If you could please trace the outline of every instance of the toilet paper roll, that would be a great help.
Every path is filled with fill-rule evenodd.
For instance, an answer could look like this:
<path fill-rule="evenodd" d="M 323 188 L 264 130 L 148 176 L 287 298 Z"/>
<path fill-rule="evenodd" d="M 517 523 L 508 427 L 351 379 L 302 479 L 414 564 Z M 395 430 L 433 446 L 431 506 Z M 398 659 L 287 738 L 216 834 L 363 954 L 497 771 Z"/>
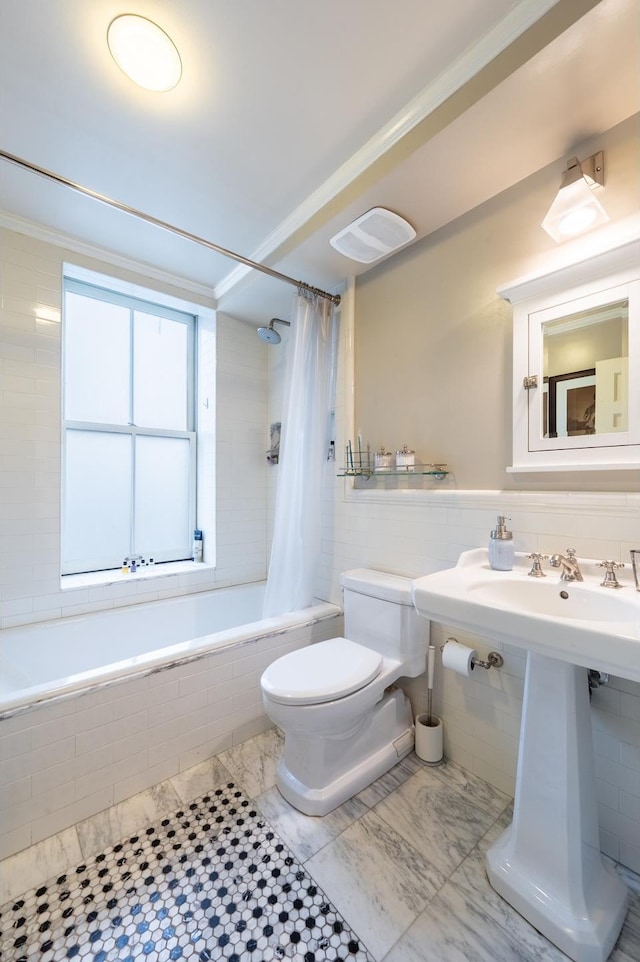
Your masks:
<path fill-rule="evenodd" d="M 477 651 L 454 640 L 448 640 L 443 647 L 442 658 L 443 667 L 450 669 L 466 677 L 470 677 L 474 668 L 473 659 L 477 657 Z"/>

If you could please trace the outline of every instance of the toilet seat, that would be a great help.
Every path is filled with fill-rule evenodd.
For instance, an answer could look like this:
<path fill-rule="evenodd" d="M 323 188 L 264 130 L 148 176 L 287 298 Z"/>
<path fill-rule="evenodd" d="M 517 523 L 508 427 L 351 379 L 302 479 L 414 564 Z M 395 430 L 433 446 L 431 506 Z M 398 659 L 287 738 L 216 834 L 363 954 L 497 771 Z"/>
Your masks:
<path fill-rule="evenodd" d="M 283 704 L 300 705 L 317 704 L 344 697 L 361 689 L 379 674 L 383 660 L 381 654 L 342 637 L 336 637 L 287 654 L 276 660 L 262 675 L 261 684 L 264 693 L 272 700 Z"/>

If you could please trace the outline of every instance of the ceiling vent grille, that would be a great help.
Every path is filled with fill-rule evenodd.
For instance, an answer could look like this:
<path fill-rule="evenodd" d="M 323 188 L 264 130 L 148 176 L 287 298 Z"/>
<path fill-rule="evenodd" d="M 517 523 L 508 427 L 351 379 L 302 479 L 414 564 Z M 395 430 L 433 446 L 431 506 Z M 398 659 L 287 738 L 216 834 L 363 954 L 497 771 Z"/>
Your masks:
<path fill-rule="evenodd" d="M 384 208 L 376 207 L 368 211 L 332 237 L 329 242 L 338 252 L 351 259 L 363 263 L 372 263 L 405 245 L 416 237 L 416 232 L 408 222 L 398 215 Z"/>

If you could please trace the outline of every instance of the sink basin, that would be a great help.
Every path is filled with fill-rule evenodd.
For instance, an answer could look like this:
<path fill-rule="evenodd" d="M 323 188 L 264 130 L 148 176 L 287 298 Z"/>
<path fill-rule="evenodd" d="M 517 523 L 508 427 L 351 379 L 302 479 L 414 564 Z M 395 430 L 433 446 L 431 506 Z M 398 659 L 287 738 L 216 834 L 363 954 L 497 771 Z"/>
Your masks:
<path fill-rule="evenodd" d="M 529 578 L 525 582 L 522 578 L 503 580 L 487 577 L 469 585 L 469 598 L 492 606 L 556 618 L 564 619 L 620 622 L 637 620 L 640 615 L 639 606 L 615 589 L 603 590 L 601 586 L 593 586 L 582 583 L 560 583 L 555 577 L 552 582 Z"/>
<path fill-rule="evenodd" d="M 635 590 L 630 571 L 619 571 L 619 578 L 624 588 L 612 589 L 602 587 L 603 569 L 595 568 L 595 561 L 581 560 L 584 582 L 561 582 L 557 570 L 550 569 L 546 578 L 528 577 L 531 564 L 524 554 L 517 554 L 514 569 L 509 572 L 494 571 L 489 565 L 486 549 L 476 549 L 461 554 L 457 567 L 416 579 L 413 586 L 414 604 L 422 615 L 456 628 L 460 628 L 574 664 L 609 672 L 640 682 L 640 593 Z"/>

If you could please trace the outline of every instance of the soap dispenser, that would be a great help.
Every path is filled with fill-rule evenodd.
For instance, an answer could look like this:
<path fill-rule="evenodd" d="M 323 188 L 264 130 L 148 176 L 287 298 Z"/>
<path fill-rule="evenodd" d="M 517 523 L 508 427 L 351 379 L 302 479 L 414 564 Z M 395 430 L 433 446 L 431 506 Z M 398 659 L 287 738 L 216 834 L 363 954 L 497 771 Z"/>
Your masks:
<path fill-rule="evenodd" d="M 488 552 L 490 566 L 496 570 L 507 571 L 513 569 L 514 558 L 513 533 L 506 528 L 505 521 L 511 519 L 504 516 L 498 516 L 496 528 L 491 531 Z"/>

